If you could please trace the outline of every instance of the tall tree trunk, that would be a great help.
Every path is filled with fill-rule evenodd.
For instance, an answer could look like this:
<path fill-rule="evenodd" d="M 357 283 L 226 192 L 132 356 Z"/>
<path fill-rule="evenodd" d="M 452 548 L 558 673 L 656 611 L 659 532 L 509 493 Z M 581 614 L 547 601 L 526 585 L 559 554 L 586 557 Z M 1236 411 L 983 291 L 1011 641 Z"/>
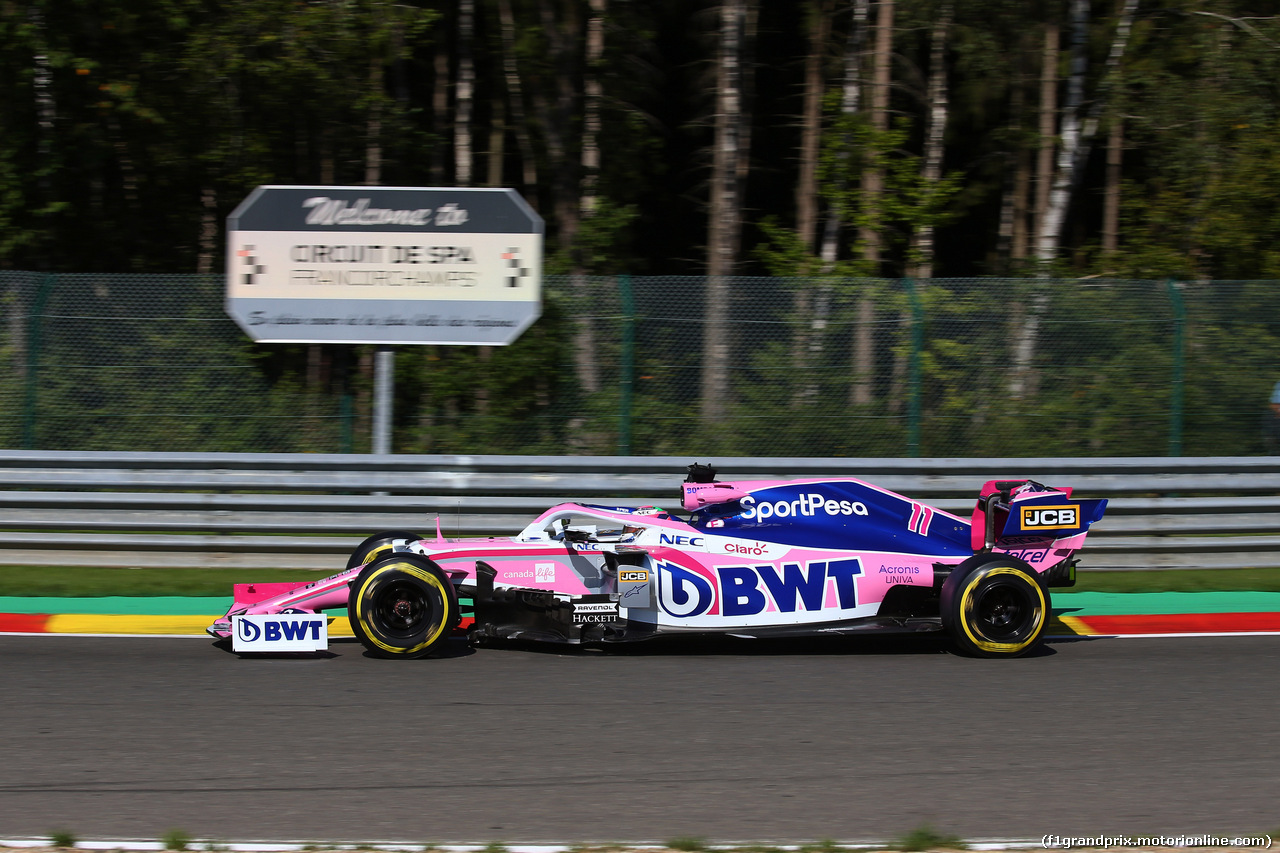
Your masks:
<path fill-rule="evenodd" d="M 801 139 L 799 156 L 800 170 L 796 189 L 797 237 L 807 255 L 814 251 L 817 232 L 818 206 L 818 188 L 817 183 L 819 148 L 822 129 L 822 104 L 825 88 L 824 63 L 828 38 L 831 26 L 832 0 L 813 0 L 808 5 L 810 47 L 806 56 Z M 795 309 L 797 329 L 792 346 L 792 359 L 795 376 L 802 379 L 796 385 L 796 403 L 815 398 L 818 392 L 817 384 L 807 379 L 809 355 L 816 351 L 818 333 L 811 313 L 816 290 L 807 282 L 799 282 L 795 292 Z"/>
<path fill-rule="evenodd" d="M 553 218 L 558 227 L 560 245 L 572 247 L 577 237 L 579 214 L 578 185 L 577 181 L 578 163 L 571 161 L 567 139 L 574 126 L 574 112 L 578 94 L 574 83 L 578 70 L 575 65 L 574 52 L 577 42 L 577 24 L 572 15 L 576 10 L 573 4 L 565 4 L 566 18 L 558 20 L 550 0 L 538 0 L 543 33 L 549 41 L 551 63 L 554 70 L 555 103 L 549 102 L 542 89 L 534 89 L 533 98 L 546 145 L 549 163 Z"/>
<path fill-rule="evenodd" d="M 1060 31 L 1057 23 L 1048 23 L 1046 27 L 1041 69 L 1039 147 L 1036 174 L 1036 191 L 1034 211 L 1035 230 L 1040 231 L 1041 224 L 1046 219 L 1053 176 L 1053 155 L 1055 144 L 1055 135 L 1057 104 L 1057 78 Z"/>
<path fill-rule="evenodd" d="M 1080 117 L 1087 64 L 1089 0 L 1072 0 L 1072 59 L 1067 98 L 1063 113 L 1061 139 L 1053 185 L 1045 215 L 1037 227 L 1036 259 L 1042 276 L 1048 276 L 1048 267 L 1057 257 L 1064 223 L 1073 191 L 1084 169 L 1091 138 L 1096 131 L 1097 119 L 1112 79 L 1117 76 L 1130 31 L 1138 0 L 1126 0 L 1112 45 L 1100 94 L 1082 130 Z M 1047 306 L 1047 296 L 1042 293 L 1036 295 L 1020 331 L 1015 356 L 1015 369 L 1011 392 L 1015 399 L 1036 392 L 1036 376 L 1032 368 L 1040 318 Z"/>
<path fill-rule="evenodd" d="M 856 114 L 859 109 L 862 83 L 860 69 L 869 13 L 869 0 L 854 0 L 852 25 L 846 41 L 843 60 L 844 71 L 842 87 L 841 114 L 847 117 Z M 830 270 L 837 260 L 841 224 L 838 211 L 832 206 L 825 224 L 821 254 L 824 272 Z M 848 139 L 838 155 L 845 160 L 848 156 Z"/>
<path fill-rule="evenodd" d="M 458 55 L 458 77 L 456 93 L 454 132 L 455 185 L 468 188 L 472 183 L 472 131 L 471 124 L 475 76 L 472 54 L 473 50 L 474 18 L 475 9 L 474 0 L 460 0 L 457 49 Z"/>
<path fill-rule="evenodd" d="M 1081 140 L 1074 157 L 1066 191 L 1069 200 L 1079 183 L 1087 163 L 1103 112 L 1109 108 L 1113 93 L 1121 83 L 1122 75 L 1121 65 L 1138 5 L 1138 0 L 1123 0 L 1118 15 L 1117 26 L 1102 79 L 1081 131 Z M 1108 144 L 1121 145 L 1120 140 L 1110 135 L 1116 132 L 1122 133 L 1122 117 L 1117 113 L 1109 131 Z M 1118 157 L 1118 147 L 1114 152 L 1108 147 L 1107 160 L 1109 171 L 1113 154 Z M 1106 239 L 1105 220 L 1106 216 L 1104 209 L 1104 243 Z M 1119 180 L 1118 159 L 1115 180 Z M 1118 202 L 1118 183 L 1116 198 Z"/>
<path fill-rule="evenodd" d="M 604 28 L 607 0 L 589 0 L 590 15 L 587 30 L 584 76 L 584 118 L 582 138 L 579 214 L 584 222 L 595 214 L 598 204 L 598 181 L 600 166 L 599 136 L 601 128 L 600 110 L 602 97 L 602 86 L 599 74 L 604 51 Z M 575 335 L 575 353 L 579 385 L 585 394 L 594 395 L 600 391 L 600 382 L 593 319 L 583 319 L 577 323 Z M 573 247 L 573 288 L 579 303 L 585 307 L 590 301 L 585 264 L 580 247 Z"/>
<path fill-rule="evenodd" d="M 37 119 L 37 145 L 38 161 L 42 166 L 38 181 L 39 197 L 37 207 L 47 211 L 54 209 L 54 193 L 52 179 L 55 170 L 53 160 L 53 146 L 57 121 L 57 103 L 53 86 L 53 76 L 47 41 L 47 33 L 42 4 L 33 4 L 27 9 L 34 43 L 32 62 L 32 82 Z M 49 213 L 40 217 L 41 231 L 46 231 L 38 235 L 39 249 L 35 254 L 46 268 L 52 268 L 51 234 L 43 227 L 49 225 Z"/>
<path fill-rule="evenodd" d="M 890 90 L 894 0 L 879 0 L 877 12 L 870 119 L 872 128 L 880 135 L 889 128 L 888 109 Z M 865 294 L 858 302 L 854 352 L 854 379 L 851 392 L 851 402 L 855 405 L 866 405 L 872 402 L 874 367 L 874 329 L 876 312 L 874 299 Z M 863 174 L 863 211 L 868 224 L 861 229 L 864 257 L 872 276 L 878 276 L 881 259 L 881 196 L 884 186 L 884 166 L 880 163 L 881 154 L 877 151 L 874 164 Z"/>
<path fill-rule="evenodd" d="M 1112 93 L 1121 85 L 1122 77 L 1121 65 L 1139 0 L 1124 0 L 1109 55 L 1100 95 L 1093 106 L 1085 130 L 1086 139 L 1091 139 L 1096 129 L 1097 118 L 1105 107 L 1111 110 L 1111 120 L 1108 130 L 1107 169 L 1104 207 L 1103 250 L 1105 254 L 1113 254 L 1118 248 L 1120 189 L 1122 170 L 1124 121 L 1122 111 L 1110 105 Z M 1079 171 L 1084 170 L 1081 163 Z"/>
<path fill-rule="evenodd" d="M 197 274 L 207 275 L 213 272 L 215 258 L 217 254 L 218 219 L 217 214 L 216 192 L 214 188 L 206 186 L 202 191 L 201 198 L 201 221 L 198 244 L 199 248 L 197 259 Z"/>
<path fill-rule="evenodd" d="M 750 168 L 752 129 L 752 107 L 754 96 L 754 70 L 756 63 L 755 49 L 757 41 L 760 0 L 747 0 L 745 23 L 742 42 L 742 52 L 739 64 L 741 71 L 738 147 L 739 153 L 736 172 L 741 205 L 746 202 L 743 194 Z M 736 258 L 741 255 L 741 227 L 734 234 L 733 253 Z"/>
<path fill-rule="evenodd" d="M 336 173 L 336 159 L 334 151 L 334 131 L 332 125 L 326 125 L 319 133 L 319 161 L 320 183 L 326 185 L 333 185 L 337 184 Z"/>
<path fill-rule="evenodd" d="M 881 135 L 889 128 L 888 108 L 890 95 L 894 0 L 879 0 L 876 20 L 870 123 L 873 130 Z M 878 266 L 881 261 L 881 223 L 880 196 L 884 191 L 885 171 L 881 162 L 882 156 L 877 151 L 874 161 L 863 177 L 864 212 L 868 223 L 862 230 L 864 257 L 872 267 L 872 275 L 879 275 Z"/>
<path fill-rule="evenodd" d="M 454 186 L 471 187 L 473 180 L 472 171 L 473 165 L 472 116 L 474 97 L 475 74 L 473 57 L 475 4 L 474 0 L 459 0 L 458 38 L 457 43 L 458 75 L 455 93 L 454 143 Z M 480 364 L 481 375 L 475 391 L 475 413 L 482 418 L 490 413 L 490 390 L 487 364 L 492 354 L 492 347 L 480 346 L 477 352 Z"/>
<path fill-rule="evenodd" d="M 841 113 L 847 120 L 859 111 L 861 100 L 863 53 L 869 16 L 869 0 L 853 0 L 851 27 L 844 47 Z M 838 208 L 833 204 L 828 210 L 820 255 L 824 273 L 833 270 L 837 259 L 842 225 Z M 820 288 L 815 307 L 814 328 L 811 346 L 822 347 L 821 333 L 825 326 L 830 304 L 830 287 L 824 284 Z M 842 160 L 848 160 L 851 140 L 846 134 L 838 154 Z M 835 189 L 841 194 L 846 188 L 842 185 Z"/>
<path fill-rule="evenodd" d="M 1084 80 L 1087 69 L 1087 51 L 1089 0 L 1072 0 L 1072 14 L 1073 18 L 1071 68 L 1061 127 L 1061 142 L 1048 207 L 1037 231 L 1036 259 L 1044 268 L 1056 258 L 1063 224 L 1070 199 L 1070 188 L 1075 180 L 1076 156 L 1080 141 L 1080 109 L 1083 99 Z"/>
<path fill-rule="evenodd" d="M 1060 32 L 1057 23 L 1046 24 L 1041 77 L 1040 130 L 1040 146 L 1037 169 L 1034 253 L 1041 276 L 1047 276 L 1044 236 L 1050 217 L 1051 188 L 1054 181 L 1053 162 L 1055 120 L 1057 96 L 1057 73 Z M 1041 292 L 1032 295 L 1030 306 L 1020 301 L 1013 306 L 1011 319 L 1016 337 L 1013 348 L 1013 369 L 1009 387 L 1009 396 L 1017 401 L 1035 392 L 1035 379 L 1032 369 L 1041 312 L 1047 304 L 1047 295 Z"/>
<path fill-rule="evenodd" d="M 600 68 L 604 51 L 604 28 L 607 0 L 589 0 L 590 14 L 587 31 L 584 79 L 584 121 L 581 160 L 580 215 L 584 218 L 591 216 L 596 211 L 600 163 L 599 136 L 601 129 L 601 118 L 600 111 L 603 92 L 600 77 Z"/>
<path fill-rule="evenodd" d="M 1028 150 L 1021 140 L 1025 102 L 1025 55 L 1026 39 L 1019 38 L 1014 59 L 1014 73 L 1009 96 L 1010 128 L 1015 138 L 1014 151 L 1007 156 L 1007 167 L 1001 209 L 998 250 L 1001 267 L 1006 272 L 1017 265 L 1018 260 L 1025 258 L 1027 242 L 1027 194 L 1030 184 L 1030 159 Z"/>
<path fill-rule="evenodd" d="M 948 4 L 941 9 L 931 34 L 930 66 L 926 94 L 926 123 L 922 169 L 921 173 L 922 183 L 927 189 L 937 184 L 940 178 L 948 110 L 948 93 L 945 60 L 946 41 L 952 17 L 952 7 Z M 933 278 L 934 244 L 934 230 L 931 223 L 925 222 L 918 227 L 913 234 L 907 274 L 918 280 Z M 896 415 L 900 413 L 907 395 L 908 356 L 905 347 L 899 347 L 894 355 L 887 409 Z M 898 317 L 898 329 L 910 329 L 912 320 L 908 311 L 901 311 Z M 917 290 L 923 285 L 916 283 Z"/>
<path fill-rule="evenodd" d="M 433 123 L 436 134 L 442 142 L 445 138 L 448 125 L 448 109 L 450 78 L 450 68 L 448 46 L 451 40 L 444 34 L 442 26 L 442 31 L 436 42 L 436 50 L 434 58 L 434 76 L 432 98 Z M 430 171 L 432 183 L 436 186 L 443 186 L 446 182 L 446 174 L 444 148 L 443 144 L 432 146 Z"/>
<path fill-rule="evenodd" d="M 504 186 L 503 178 L 504 170 L 506 124 L 505 119 L 505 100 L 501 97 L 495 97 L 492 104 L 492 117 L 489 138 L 488 163 L 486 185 L 490 187 L 500 187 Z"/>
<path fill-rule="evenodd" d="M 742 115 L 742 57 L 747 14 L 747 0 L 722 0 L 720 11 L 720 35 L 717 62 L 717 84 L 713 170 L 711 179 L 708 242 L 708 281 L 706 294 L 701 416 L 709 425 L 724 419 L 728 403 L 730 346 L 728 331 L 729 276 L 733 274 L 737 260 L 736 250 L 741 221 L 741 205 L 739 181 L 740 139 Z"/>
<path fill-rule="evenodd" d="M 371 59 L 369 81 L 371 102 L 367 119 L 366 136 L 365 174 L 364 183 L 368 186 L 378 186 L 381 182 L 382 154 L 382 111 L 383 67 L 381 61 L 376 57 Z"/>
<path fill-rule="evenodd" d="M 1017 155 L 1017 163 L 1013 189 L 1013 225 L 1010 255 L 1015 263 L 1025 261 L 1028 255 L 1029 246 L 1028 207 L 1028 196 L 1031 180 L 1031 161 L 1030 150 L 1021 146 Z"/>
<path fill-rule="evenodd" d="M 431 147 L 429 174 L 433 186 L 446 186 L 446 155 L 444 142 L 447 138 L 449 118 L 448 106 L 449 102 L 450 66 L 448 47 L 451 41 L 445 26 L 443 22 L 437 24 L 433 65 L 432 108 L 432 127 L 440 143 Z M 418 424 L 421 452 L 430 453 L 437 448 L 433 431 L 438 427 L 437 407 L 442 402 L 433 397 L 431 381 L 422 381 L 417 404 L 421 413 Z M 450 358 L 449 347 L 432 346 L 424 347 L 422 354 L 424 373 L 443 369 L 446 361 Z"/>
<path fill-rule="evenodd" d="M 952 7 L 946 4 L 935 24 L 931 38 L 931 51 L 928 90 L 928 111 L 922 176 L 925 186 L 930 188 L 938 183 L 940 179 L 949 102 L 945 61 L 946 40 L 952 17 Z M 917 262 L 912 275 L 919 279 L 932 278 L 934 257 L 934 229 L 931 223 L 921 225 L 915 235 Z"/>
<path fill-rule="evenodd" d="M 1114 256 L 1118 248 L 1118 240 L 1123 148 L 1123 117 L 1116 113 L 1111 120 L 1108 134 L 1107 163 L 1102 234 L 1102 249 L 1104 256 Z"/>
<path fill-rule="evenodd" d="M 804 87 L 799 164 L 800 169 L 796 190 L 797 223 L 796 234 L 806 253 L 814 251 L 818 217 L 818 190 L 817 181 L 819 149 L 822 127 L 822 103 L 826 83 L 823 68 L 831 22 L 832 0 L 812 0 L 806 6 L 809 17 L 809 48 L 805 60 Z"/>
<path fill-rule="evenodd" d="M 530 204 L 537 208 L 536 188 L 538 181 L 537 161 L 531 138 L 524 108 L 524 97 L 515 47 L 515 23 L 510 0 L 497 0 L 503 49 L 503 71 L 506 83 L 509 113 L 520 153 L 524 188 Z"/>

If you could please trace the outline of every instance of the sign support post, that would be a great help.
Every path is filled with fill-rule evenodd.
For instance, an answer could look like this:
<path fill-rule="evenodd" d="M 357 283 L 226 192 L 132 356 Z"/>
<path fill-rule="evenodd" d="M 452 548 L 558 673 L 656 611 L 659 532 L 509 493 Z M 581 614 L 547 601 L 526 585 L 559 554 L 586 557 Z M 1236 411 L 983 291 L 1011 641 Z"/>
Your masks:
<path fill-rule="evenodd" d="M 373 410 L 373 423 L 372 452 L 376 455 L 386 455 L 391 453 L 391 432 L 393 405 L 394 363 L 394 351 L 388 346 L 379 346 L 375 358 L 375 388 Z"/>

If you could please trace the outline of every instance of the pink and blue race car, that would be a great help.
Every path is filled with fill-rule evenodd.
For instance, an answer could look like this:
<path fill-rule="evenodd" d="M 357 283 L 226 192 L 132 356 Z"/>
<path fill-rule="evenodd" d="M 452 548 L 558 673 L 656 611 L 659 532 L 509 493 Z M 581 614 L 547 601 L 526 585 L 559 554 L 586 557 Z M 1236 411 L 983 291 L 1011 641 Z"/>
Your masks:
<path fill-rule="evenodd" d="M 218 639 L 231 636 L 237 615 L 314 614 L 345 605 L 353 632 L 374 656 L 426 657 L 459 628 L 467 628 L 474 642 L 488 638 L 580 644 L 629 642 L 676 634 L 724 634 L 747 637 L 946 631 L 963 653 L 987 657 L 1021 656 L 1039 644 L 1050 616 L 1049 588 L 1074 585 L 1076 560 L 1090 526 L 1104 515 L 1106 500 L 1073 500 L 1070 488 L 1051 488 L 1028 479 L 985 483 L 969 520 L 853 478 L 719 482 L 711 468 L 693 464 L 679 494 L 684 514 L 651 507 L 615 507 L 568 503 L 552 506 L 512 538 L 445 539 L 392 530 L 370 537 L 353 552 L 345 571 L 312 583 L 236 585 L 233 606 L 207 630 Z"/>

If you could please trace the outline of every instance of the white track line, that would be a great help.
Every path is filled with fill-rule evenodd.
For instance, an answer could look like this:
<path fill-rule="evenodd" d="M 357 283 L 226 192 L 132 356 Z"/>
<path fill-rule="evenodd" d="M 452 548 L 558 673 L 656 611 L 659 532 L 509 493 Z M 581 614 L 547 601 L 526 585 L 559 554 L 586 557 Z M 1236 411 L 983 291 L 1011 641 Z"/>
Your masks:
<path fill-rule="evenodd" d="M 265 841 L 224 842 L 212 840 L 194 839 L 187 843 L 187 851 L 226 851 L 230 853 L 301 853 L 305 851 L 328 851 L 375 850 L 393 853 L 422 853 L 425 845 L 394 842 L 339 843 L 308 841 L 269 842 Z M 162 842 L 142 839 L 95 839 L 77 841 L 74 848 L 89 850 L 162 851 L 167 849 Z M 969 850 L 992 851 L 1028 850 L 1041 847 L 1040 840 L 1008 839 L 975 839 L 964 843 Z M 508 853 L 564 853 L 594 846 L 589 843 L 567 844 L 501 844 L 497 846 Z M 864 841 L 836 842 L 834 846 L 844 850 L 890 850 L 897 841 Z M 51 844 L 50 838 L 27 838 L 23 839 L 0 839 L 0 848 L 48 848 Z M 431 849 L 453 853 L 478 853 L 494 848 L 492 844 L 462 844 L 458 845 L 431 845 Z M 667 845 L 659 843 L 640 843 L 632 844 L 602 843 L 601 846 L 628 851 L 668 850 Z M 758 842 L 744 842 L 740 844 L 708 844 L 707 850 L 729 850 L 743 846 L 758 846 Z M 802 849 L 803 845 L 769 845 L 777 850 L 794 851 Z"/>

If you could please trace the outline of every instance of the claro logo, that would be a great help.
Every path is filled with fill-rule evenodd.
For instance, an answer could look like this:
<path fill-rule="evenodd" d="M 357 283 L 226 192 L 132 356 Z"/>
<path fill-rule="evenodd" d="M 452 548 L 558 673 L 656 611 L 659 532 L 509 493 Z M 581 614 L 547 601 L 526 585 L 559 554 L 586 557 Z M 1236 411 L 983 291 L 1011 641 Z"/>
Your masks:
<path fill-rule="evenodd" d="M 769 552 L 768 546 L 758 543 L 744 544 L 732 542 L 727 542 L 724 546 L 725 552 L 733 554 L 739 554 L 751 556 L 767 556 Z"/>
<path fill-rule="evenodd" d="M 830 499 L 821 494 L 806 493 L 791 501 L 783 500 L 772 502 L 765 501 L 758 503 L 754 497 L 749 495 L 740 499 L 743 508 L 742 519 L 762 521 L 772 517 L 815 517 L 820 511 L 828 516 L 870 516 L 866 504 L 856 501 Z"/>

